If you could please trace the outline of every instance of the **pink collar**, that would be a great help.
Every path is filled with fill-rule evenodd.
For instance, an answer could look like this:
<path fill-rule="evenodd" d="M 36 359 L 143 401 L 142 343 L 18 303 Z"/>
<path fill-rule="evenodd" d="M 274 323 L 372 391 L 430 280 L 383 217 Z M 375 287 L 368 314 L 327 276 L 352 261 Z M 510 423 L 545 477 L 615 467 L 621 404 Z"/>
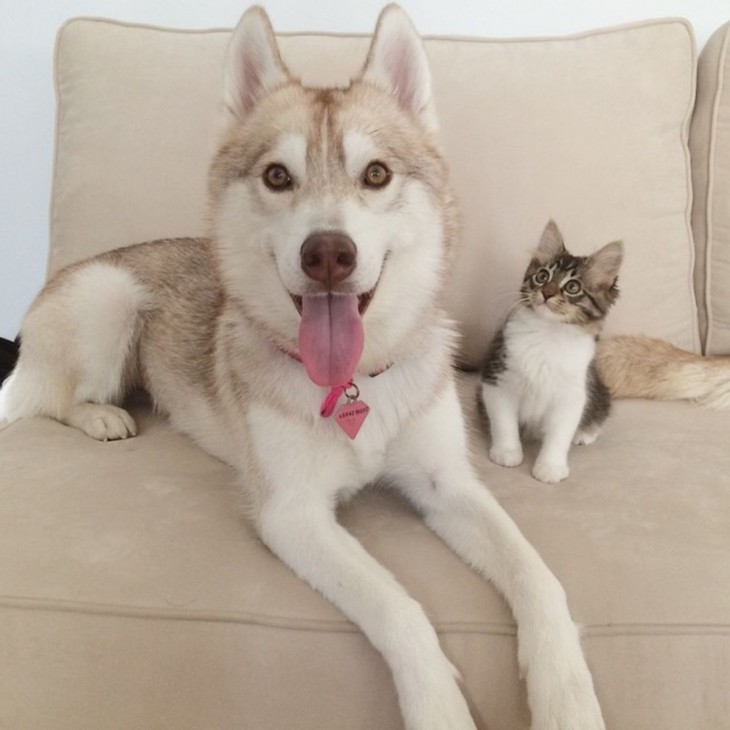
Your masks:
<path fill-rule="evenodd" d="M 341 395 L 345 392 L 349 400 L 356 400 L 359 396 L 359 389 L 352 379 L 349 382 L 341 385 L 331 387 L 328 393 L 323 400 L 320 409 L 320 415 L 325 418 L 331 416 Z M 278 350 L 292 359 L 301 363 L 303 358 L 297 353 L 286 349 L 276 344 Z M 369 377 L 373 378 L 385 372 L 392 367 L 392 363 L 369 373 Z M 355 394 L 352 395 L 346 392 L 351 389 L 355 389 Z"/>

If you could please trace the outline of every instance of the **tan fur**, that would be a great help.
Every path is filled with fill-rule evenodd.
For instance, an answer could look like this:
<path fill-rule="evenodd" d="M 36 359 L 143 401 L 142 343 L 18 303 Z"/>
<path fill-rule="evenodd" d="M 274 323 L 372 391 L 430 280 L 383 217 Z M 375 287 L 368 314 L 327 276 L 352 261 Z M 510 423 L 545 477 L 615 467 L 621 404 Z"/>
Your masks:
<path fill-rule="evenodd" d="M 701 356 L 680 349 L 664 341 L 644 336 L 616 336 L 599 341 L 597 351 L 597 365 L 601 376 L 615 398 L 647 398 L 661 400 L 688 400 L 714 408 L 730 408 L 730 356 Z"/>

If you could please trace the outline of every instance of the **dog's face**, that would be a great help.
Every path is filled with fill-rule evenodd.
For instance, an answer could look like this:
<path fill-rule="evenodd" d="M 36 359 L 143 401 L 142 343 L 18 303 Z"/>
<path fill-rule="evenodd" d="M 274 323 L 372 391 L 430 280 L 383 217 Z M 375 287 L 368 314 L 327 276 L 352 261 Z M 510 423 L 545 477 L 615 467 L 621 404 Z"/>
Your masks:
<path fill-rule="evenodd" d="M 429 75 L 422 44 L 404 13 L 392 5 L 380 19 L 363 74 L 346 89 L 307 89 L 294 80 L 282 64 L 271 28 L 263 11 L 255 7 L 244 15 L 229 44 L 224 99 L 233 119 L 211 167 L 211 213 L 226 290 L 279 347 L 301 350 L 311 378 L 323 385 L 332 384 L 354 364 L 370 370 L 389 363 L 423 318 L 431 314 L 440 290 L 444 266 L 454 233 L 454 214 L 445 165 L 435 146 Z"/>

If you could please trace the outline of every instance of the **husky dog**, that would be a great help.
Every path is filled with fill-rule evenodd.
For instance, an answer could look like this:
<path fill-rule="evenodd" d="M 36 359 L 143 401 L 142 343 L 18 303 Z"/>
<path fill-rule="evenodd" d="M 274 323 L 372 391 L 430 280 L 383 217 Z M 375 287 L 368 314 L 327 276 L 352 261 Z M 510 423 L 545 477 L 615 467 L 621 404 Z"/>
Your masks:
<path fill-rule="evenodd" d="M 251 518 L 263 542 L 303 580 L 319 591 L 362 629 L 390 666 L 408 730 L 474 730 L 475 725 L 459 687 L 458 677 L 422 607 L 336 522 L 335 505 L 378 477 L 397 485 L 423 515 L 430 528 L 505 595 L 518 622 L 518 659 L 525 673 L 534 730 L 602 730 L 604 722 L 562 587 L 474 472 L 467 456 L 467 439 L 452 372 L 453 331 L 440 306 L 445 271 L 457 241 L 456 215 L 445 164 L 434 141 L 436 128 L 426 56 L 416 31 L 400 8 L 390 5 L 381 15 L 363 71 L 346 89 L 305 89 L 283 66 L 268 18 L 260 7 L 247 10 L 234 32 L 226 53 L 223 95 L 229 121 L 210 168 L 210 238 L 151 242 L 111 252 L 63 269 L 41 292 L 24 321 L 20 359 L 0 396 L 0 417 L 7 422 L 35 415 L 48 415 L 102 440 L 135 435 L 135 423 L 118 404 L 130 388 L 143 386 L 175 427 L 238 470 Z"/>

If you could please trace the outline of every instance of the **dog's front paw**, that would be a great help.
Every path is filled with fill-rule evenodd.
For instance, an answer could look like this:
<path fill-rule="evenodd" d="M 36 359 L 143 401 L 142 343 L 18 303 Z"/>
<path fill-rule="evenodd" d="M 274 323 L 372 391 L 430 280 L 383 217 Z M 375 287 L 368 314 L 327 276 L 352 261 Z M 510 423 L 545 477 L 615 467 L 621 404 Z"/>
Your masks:
<path fill-rule="evenodd" d="M 569 468 L 567 464 L 555 463 L 551 463 L 538 460 L 534 465 L 532 471 L 532 475 L 538 480 L 547 483 L 557 483 L 567 478 L 569 474 Z"/>
<path fill-rule="evenodd" d="M 592 678 L 581 652 L 579 648 L 568 661 L 556 658 L 548 663 L 541 670 L 534 666 L 528 670 L 528 695 L 532 719 L 531 730 L 605 730 L 605 725 L 600 707 L 593 686 Z"/>
<path fill-rule="evenodd" d="M 406 730 L 477 730 L 472 718 L 466 701 L 459 687 L 460 675 L 458 670 L 443 656 L 433 662 L 426 672 L 411 672 L 403 682 L 396 680 Z"/>
<path fill-rule="evenodd" d="M 406 730 L 476 730 L 476 726 L 469 712 L 466 702 L 454 683 L 454 687 L 448 692 L 432 694 L 427 698 L 421 697 L 418 701 L 406 704 L 403 709 Z"/>
<path fill-rule="evenodd" d="M 492 462 L 505 467 L 514 467 L 521 464 L 523 460 L 523 452 L 520 447 L 514 448 L 493 447 L 489 451 L 489 457 Z"/>
<path fill-rule="evenodd" d="M 82 431 L 96 440 L 105 441 L 124 439 L 136 435 L 137 431 L 135 423 L 131 416 L 124 410 L 113 405 L 105 404 L 86 403 L 74 405 L 64 417 L 64 422 Z"/>
<path fill-rule="evenodd" d="M 546 688 L 539 697 L 534 697 L 530 704 L 532 716 L 531 730 L 605 730 L 605 725 L 600 707 L 593 688 L 590 676 L 586 670 L 586 677 L 572 676 L 561 680 L 554 676 L 550 687 Z"/>

